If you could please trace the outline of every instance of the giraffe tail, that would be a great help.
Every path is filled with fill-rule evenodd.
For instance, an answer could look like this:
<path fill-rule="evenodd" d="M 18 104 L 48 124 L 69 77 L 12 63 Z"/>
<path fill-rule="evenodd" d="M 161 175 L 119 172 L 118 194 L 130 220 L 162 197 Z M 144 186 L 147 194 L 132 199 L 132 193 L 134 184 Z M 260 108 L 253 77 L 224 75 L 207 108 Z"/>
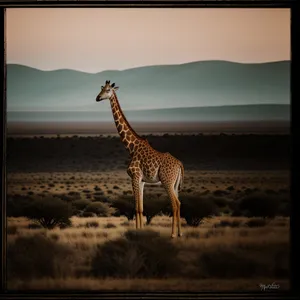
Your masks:
<path fill-rule="evenodd" d="M 183 186 L 184 174 L 184 168 L 182 163 L 180 161 L 181 176 L 179 185 L 178 190 L 179 191 L 181 191 Z"/>

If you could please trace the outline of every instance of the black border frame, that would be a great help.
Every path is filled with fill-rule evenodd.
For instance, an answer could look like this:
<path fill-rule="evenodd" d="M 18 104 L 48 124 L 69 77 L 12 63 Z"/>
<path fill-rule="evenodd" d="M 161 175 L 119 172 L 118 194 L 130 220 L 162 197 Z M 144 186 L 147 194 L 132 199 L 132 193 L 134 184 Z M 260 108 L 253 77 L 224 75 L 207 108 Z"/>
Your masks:
<path fill-rule="evenodd" d="M 273 1 L 269 0 L 234 0 L 174 1 L 170 0 L 164 1 L 149 0 L 147 1 L 133 1 L 129 0 L 117 1 L 78 0 L 54 1 L 42 0 L 28 1 L 24 0 L 14 1 L 4 1 L 0 0 L 0 38 L 3 42 L 0 51 L 0 63 L 1 71 L 0 83 L 2 91 L 1 98 L 1 116 L 0 129 L 2 137 L 1 158 L 1 199 L 1 212 L 0 220 L 2 237 L 0 246 L 1 252 L 1 271 L 0 275 L 1 283 L 1 298 L 10 299 L 79 299 L 95 299 L 99 298 L 114 299 L 171 299 L 175 298 L 180 299 L 194 299 L 198 298 L 207 299 L 233 299 L 240 298 L 247 299 L 251 298 L 270 299 L 297 299 L 300 295 L 298 285 L 300 281 L 297 277 L 299 271 L 295 262 L 297 254 L 300 252 L 296 242 L 295 231 L 299 224 L 296 214 L 299 208 L 298 198 L 297 181 L 299 166 L 298 150 L 296 145 L 297 133 L 296 99 L 299 99 L 299 90 L 296 84 L 297 79 L 296 74 L 298 70 L 297 66 L 299 62 L 299 46 L 296 42 L 296 38 L 300 36 L 299 0 L 277 0 Z M 184 293 L 180 292 L 126 292 L 116 292 L 48 291 L 22 291 L 21 293 L 6 290 L 6 181 L 6 53 L 5 16 L 6 8 L 27 8 L 25 7 L 35 8 L 57 8 L 86 7 L 90 8 L 103 7 L 134 7 L 149 8 L 153 7 L 160 8 L 186 8 L 224 8 L 228 7 L 233 8 L 291 8 L 291 135 L 292 139 L 291 152 L 291 182 L 292 204 L 290 223 L 291 227 L 290 233 L 291 247 L 290 264 L 291 268 L 290 285 L 290 291 L 284 292 L 229 292 L 224 293 L 222 292 L 188 292 Z"/>

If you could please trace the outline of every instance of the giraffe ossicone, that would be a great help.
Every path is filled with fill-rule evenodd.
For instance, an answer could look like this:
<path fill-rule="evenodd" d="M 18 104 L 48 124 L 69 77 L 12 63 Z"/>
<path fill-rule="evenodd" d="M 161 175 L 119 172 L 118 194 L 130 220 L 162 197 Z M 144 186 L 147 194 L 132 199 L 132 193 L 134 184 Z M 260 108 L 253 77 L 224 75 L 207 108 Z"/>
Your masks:
<path fill-rule="evenodd" d="M 178 237 L 182 236 L 180 217 L 180 202 L 178 198 L 178 193 L 182 187 L 184 175 L 184 168 L 182 163 L 168 152 L 164 153 L 157 151 L 149 144 L 147 140 L 139 136 L 133 129 L 127 120 L 120 106 L 116 93 L 119 87 L 115 86 L 115 83 L 110 84 L 110 80 L 106 80 L 105 85 L 101 87 L 101 92 L 97 95 L 96 100 L 98 102 L 105 100 L 109 100 L 116 127 L 122 142 L 132 158 L 127 169 L 127 174 L 131 177 L 133 193 L 135 199 L 136 211 L 136 229 L 143 228 L 143 191 L 145 183 L 161 183 L 165 189 L 171 201 L 173 213 L 172 224 L 172 230 L 171 237 L 176 237 L 176 226 L 178 230 Z"/>

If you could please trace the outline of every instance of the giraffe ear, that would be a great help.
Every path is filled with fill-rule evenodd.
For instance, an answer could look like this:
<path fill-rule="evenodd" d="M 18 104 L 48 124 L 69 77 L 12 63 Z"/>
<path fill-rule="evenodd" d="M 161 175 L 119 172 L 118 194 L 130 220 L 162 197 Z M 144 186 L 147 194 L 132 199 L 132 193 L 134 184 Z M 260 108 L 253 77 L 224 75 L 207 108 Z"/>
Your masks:
<path fill-rule="evenodd" d="M 105 87 L 101 86 L 101 90 L 102 89 Z"/>
<path fill-rule="evenodd" d="M 114 86 L 114 89 L 115 91 L 119 89 L 120 88 L 116 86 L 115 88 Z"/>

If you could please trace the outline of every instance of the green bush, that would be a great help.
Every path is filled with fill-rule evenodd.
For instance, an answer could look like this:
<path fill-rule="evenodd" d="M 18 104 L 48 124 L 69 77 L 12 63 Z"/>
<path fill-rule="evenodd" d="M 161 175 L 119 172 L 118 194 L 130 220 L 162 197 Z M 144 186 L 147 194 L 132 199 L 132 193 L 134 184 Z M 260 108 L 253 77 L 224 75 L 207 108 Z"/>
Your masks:
<path fill-rule="evenodd" d="M 148 230 L 131 230 L 126 232 L 124 238 L 120 238 L 116 240 L 105 242 L 107 243 L 99 245 L 95 254 L 92 260 L 92 268 L 91 268 L 93 276 L 100 277 L 131 278 L 161 278 L 174 275 L 178 275 L 180 268 L 178 257 L 178 251 L 176 247 L 169 238 L 164 238 L 159 236 L 159 233 Z"/>
<path fill-rule="evenodd" d="M 27 279 L 46 277 L 56 277 L 64 272 L 66 258 L 72 254 L 72 250 L 63 245 L 59 244 L 55 241 L 51 240 L 40 234 L 29 237 L 17 237 L 15 241 L 8 244 L 7 251 L 7 271 L 8 279 L 11 280 L 19 278 L 29 280 Z"/>
<path fill-rule="evenodd" d="M 30 204 L 26 207 L 25 216 L 31 220 L 35 221 L 38 224 L 45 228 L 52 229 L 57 226 L 70 226 L 71 222 L 69 218 L 72 216 L 72 209 L 71 205 L 55 197 L 48 196 L 42 199 L 39 198 L 32 200 Z"/>
<path fill-rule="evenodd" d="M 219 211 L 217 206 L 214 201 L 213 197 L 197 196 L 184 196 L 186 197 L 181 197 L 181 216 L 185 218 L 186 221 L 189 226 L 197 227 L 202 222 L 203 218 L 212 217 L 210 216 L 218 215 Z"/>

